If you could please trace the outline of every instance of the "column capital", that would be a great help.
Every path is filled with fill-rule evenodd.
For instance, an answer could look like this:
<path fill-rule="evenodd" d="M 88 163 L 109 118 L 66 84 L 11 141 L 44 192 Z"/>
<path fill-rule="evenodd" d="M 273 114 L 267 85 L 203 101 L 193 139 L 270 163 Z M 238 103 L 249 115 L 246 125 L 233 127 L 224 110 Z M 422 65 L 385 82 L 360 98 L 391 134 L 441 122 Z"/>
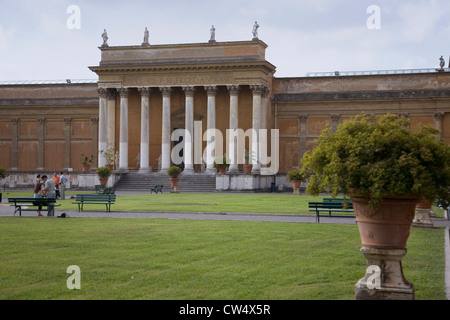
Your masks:
<path fill-rule="evenodd" d="M 141 97 L 149 98 L 147 97 L 149 97 L 151 92 L 151 88 L 149 87 L 140 87 L 142 88 L 138 88 L 139 93 L 140 91 Z"/>
<path fill-rule="evenodd" d="M 108 89 L 107 92 L 107 99 L 109 100 L 113 100 L 117 97 L 116 96 L 117 91 L 113 89 Z"/>
<path fill-rule="evenodd" d="M 121 98 L 128 98 L 129 94 L 129 88 L 125 88 L 121 87 L 123 88 L 117 88 L 117 92 L 120 94 Z"/>
<path fill-rule="evenodd" d="M 260 95 L 262 94 L 265 87 L 263 85 L 259 84 L 253 84 L 255 85 L 250 85 L 250 89 L 251 89 L 254 95 Z"/>
<path fill-rule="evenodd" d="M 92 124 L 97 125 L 98 125 L 99 121 L 99 118 L 97 117 L 93 117 L 90 119 Z"/>
<path fill-rule="evenodd" d="M 443 118 L 444 114 L 443 112 L 434 112 L 433 114 L 433 118 L 436 120 L 441 120 Z"/>
<path fill-rule="evenodd" d="M 215 85 L 211 85 L 209 86 L 204 86 L 204 87 L 206 91 L 208 96 L 212 96 L 216 94 L 217 88 Z"/>
<path fill-rule="evenodd" d="M 240 91 L 240 86 L 238 85 L 227 85 L 227 87 L 230 93 L 230 95 L 238 95 Z"/>
<path fill-rule="evenodd" d="M 193 86 L 183 86 L 182 88 L 184 93 L 185 93 L 186 96 L 193 97 L 195 92 L 195 87 Z"/>
<path fill-rule="evenodd" d="M 45 120 L 47 119 L 43 118 L 38 118 L 37 120 L 39 125 L 44 125 L 45 124 Z"/>
<path fill-rule="evenodd" d="M 18 126 L 19 120 L 18 118 L 12 118 L 11 120 L 11 124 L 14 126 Z"/>
<path fill-rule="evenodd" d="M 64 124 L 67 125 L 71 125 L 72 121 L 72 118 L 64 118 Z"/>
<path fill-rule="evenodd" d="M 107 89 L 105 88 L 98 88 L 97 91 L 99 95 L 100 98 L 102 98 L 106 99 L 107 97 Z"/>
<path fill-rule="evenodd" d="M 159 88 L 163 96 L 170 96 L 173 90 L 172 87 L 167 86 L 163 86 Z"/>

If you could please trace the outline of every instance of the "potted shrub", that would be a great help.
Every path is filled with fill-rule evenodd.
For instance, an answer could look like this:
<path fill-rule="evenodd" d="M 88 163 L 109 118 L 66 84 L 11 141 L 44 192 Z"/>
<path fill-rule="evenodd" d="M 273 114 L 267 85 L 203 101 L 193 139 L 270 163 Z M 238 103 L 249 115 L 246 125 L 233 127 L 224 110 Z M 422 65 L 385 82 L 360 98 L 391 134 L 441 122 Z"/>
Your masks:
<path fill-rule="evenodd" d="M 171 185 L 171 193 L 178 193 L 178 188 L 179 178 L 178 178 L 181 173 L 181 169 L 177 166 L 171 166 L 167 171 L 168 176 L 170 177 Z"/>
<path fill-rule="evenodd" d="M 109 177 L 111 174 L 111 170 L 107 167 L 100 167 L 98 168 L 97 168 L 96 172 L 99 178 L 100 184 L 102 185 L 106 185 Z"/>
<path fill-rule="evenodd" d="M 100 155 L 104 157 L 106 161 L 106 165 L 105 166 L 109 168 L 112 171 L 114 167 L 115 159 L 115 152 L 114 148 L 111 147 L 106 150 L 101 150 L 99 151 Z"/>
<path fill-rule="evenodd" d="M 291 182 L 293 186 L 293 194 L 300 194 L 300 189 L 301 181 L 304 180 L 305 176 L 305 173 L 300 169 L 296 169 L 289 171 L 286 175 L 286 176 L 289 182 Z"/>
<path fill-rule="evenodd" d="M 82 158 L 82 163 L 81 161 L 83 172 L 89 172 L 91 166 L 93 161 L 93 156 L 92 154 L 89 158 L 86 154 L 85 156 L 82 152 L 81 156 Z"/>
<path fill-rule="evenodd" d="M 255 154 L 252 151 L 250 154 L 249 150 L 245 150 L 245 156 L 244 171 L 246 174 L 250 174 L 252 171 L 252 167 L 253 167 L 252 163 L 252 159 L 251 155 Z"/>
<path fill-rule="evenodd" d="M 229 161 L 225 156 L 221 156 L 223 157 L 216 157 L 213 164 L 214 168 L 216 168 L 217 169 L 219 173 L 225 173 L 226 171 L 229 167 L 230 166 Z"/>
<path fill-rule="evenodd" d="M 319 144 L 313 151 L 305 153 L 302 160 L 304 169 L 311 174 L 306 190 L 309 194 L 317 195 L 322 191 L 329 191 L 334 197 L 340 192 L 351 195 L 363 247 L 362 252 L 372 264 L 382 258 L 388 261 L 395 258 L 386 256 L 384 249 L 399 249 L 394 255 L 406 254 L 406 245 L 416 206 L 420 199 L 435 200 L 446 208 L 450 199 L 449 189 L 450 185 L 450 147 L 437 137 L 439 131 L 430 126 L 425 126 L 414 132 L 409 129 L 410 121 L 403 117 L 389 114 L 382 116 L 368 116 L 362 114 L 339 126 L 334 134 L 329 127 L 319 137 Z M 397 269 L 401 271 L 400 259 L 397 255 L 397 268 L 390 266 L 390 270 Z M 406 279 L 401 286 L 401 290 L 406 290 L 408 286 Z M 396 272 L 399 284 L 403 275 Z M 380 250 L 378 256 L 374 259 L 374 250 Z M 382 279 L 393 279 L 394 277 L 386 276 Z"/>

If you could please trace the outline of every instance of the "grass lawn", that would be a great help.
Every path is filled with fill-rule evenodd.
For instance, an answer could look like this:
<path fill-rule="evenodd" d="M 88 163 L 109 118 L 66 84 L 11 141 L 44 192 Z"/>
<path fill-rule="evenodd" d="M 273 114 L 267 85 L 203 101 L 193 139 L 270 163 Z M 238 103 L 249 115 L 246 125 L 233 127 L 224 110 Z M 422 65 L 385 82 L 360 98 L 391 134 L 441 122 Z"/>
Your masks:
<path fill-rule="evenodd" d="M 249 213 L 302 214 L 312 214 L 308 208 L 308 202 L 313 201 L 322 201 L 323 196 L 315 197 L 307 195 L 294 195 L 286 193 L 245 194 L 231 193 L 184 193 L 176 194 L 166 193 L 164 194 L 152 194 L 119 196 L 115 204 L 111 206 L 111 211 L 178 211 L 201 212 L 226 212 Z M 77 205 L 72 203 L 73 199 L 57 200 L 61 205 L 57 210 L 77 210 Z M 21 197 L 32 196 L 32 192 L 22 191 L 9 191 L 4 194 L 4 197 Z M 84 210 L 95 210 L 104 211 L 106 205 L 86 205 Z M 433 207 L 438 217 L 443 217 L 443 210 L 436 207 Z M 66 197 L 82 192 L 72 191 L 66 192 Z"/>
<path fill-rule="evenodd" d="M 354 285 L 365 274 L 365 260 L 359 251 L 361 246 L 357 225 L 277 223 L 271 222 L 217 221 L 149 219 L 81 218 L 58 219 L 54 218 L 36 218 L 2 217 L 0 221 L 0 299 L 229 299 L 274 299 L 333 300 L 354 299 Z M 426 229 L 412 228 L 408 244 L 408 253 L 403 260 L 405 278 L 415 285 L 416 299 L 445 299 L 444 268 L 444 228 Z M 70 290 L 65 286 L 69 275 L 65 272 L 69 265 L 78 265 L 81 270 L 81 290 Z M 141 202 L 161 201 L 165 198 L 154 195 Z M 278 200 L 278 210 L 283 210 L 284 200 Z M 289 199 L 295 197 L 277 195 L 282 199 Z M 277 206 L 272 203 L 271 210 L 276 210 Z"/>

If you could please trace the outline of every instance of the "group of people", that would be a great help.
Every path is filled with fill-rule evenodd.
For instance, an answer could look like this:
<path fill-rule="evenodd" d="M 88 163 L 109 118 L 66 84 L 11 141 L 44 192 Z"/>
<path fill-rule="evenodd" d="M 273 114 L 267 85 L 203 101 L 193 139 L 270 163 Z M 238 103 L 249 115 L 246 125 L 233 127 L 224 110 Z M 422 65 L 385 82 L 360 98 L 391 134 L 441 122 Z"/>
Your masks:
<path fill-rule="evenodd" d="M 34 189 L 34 198 L 43 198 L 41 197 L 54 198 L 65 199 L 65 185 L 68 180 L 64 173 L 60 171 L 60 176 L 56 173 L 54 173 L 53 178 L 49 179 L 47 175 L 37 175 L 35 184 Z M 41 206 L 38 211 L 38 216 L 42 216 L 40 212 L 41 210 Z"/>

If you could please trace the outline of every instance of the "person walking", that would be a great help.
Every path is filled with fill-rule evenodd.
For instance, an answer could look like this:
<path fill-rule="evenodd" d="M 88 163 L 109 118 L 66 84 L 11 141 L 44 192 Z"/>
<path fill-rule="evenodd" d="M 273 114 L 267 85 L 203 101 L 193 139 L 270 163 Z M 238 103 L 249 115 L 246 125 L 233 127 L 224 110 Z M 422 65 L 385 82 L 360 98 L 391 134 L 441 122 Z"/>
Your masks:
<path fill-rule="evenodd" d="M 68 181 L 67 177 L 65 176 L 63 172 L 60 172 L 59 187 L 60 199 L 64 200 L 65 198 L 65 192 L 66 184 Z"/>
<path fill-rule="evenodd" d="M 61 197 L 60 196 L 59 185 L 60 181 L 60 177 L 58 177 L 58 175 L 56 172 L 54 173 L 52 178 L 55 184 L 56 199 L 57 198 Z"/>

